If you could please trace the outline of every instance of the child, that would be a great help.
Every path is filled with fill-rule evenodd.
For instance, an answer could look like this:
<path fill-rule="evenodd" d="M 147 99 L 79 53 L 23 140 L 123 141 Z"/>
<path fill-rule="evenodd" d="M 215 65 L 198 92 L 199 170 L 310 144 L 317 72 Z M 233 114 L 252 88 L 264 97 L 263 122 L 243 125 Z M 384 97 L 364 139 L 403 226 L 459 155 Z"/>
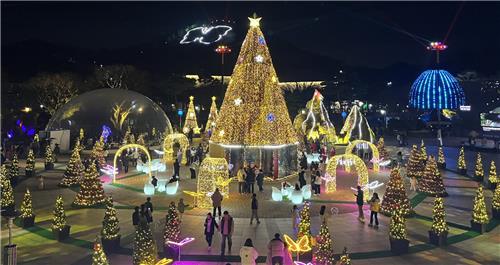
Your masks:
<path fill-rule="evenodd" d="M 177 208 L 179 213 L 179 218 L 182 222 L 182 217 L 185 210 L 185 208 L 189 206 L 189 204 L 184 204 L 183 198 L 180 198 L 178 204 Z"/>

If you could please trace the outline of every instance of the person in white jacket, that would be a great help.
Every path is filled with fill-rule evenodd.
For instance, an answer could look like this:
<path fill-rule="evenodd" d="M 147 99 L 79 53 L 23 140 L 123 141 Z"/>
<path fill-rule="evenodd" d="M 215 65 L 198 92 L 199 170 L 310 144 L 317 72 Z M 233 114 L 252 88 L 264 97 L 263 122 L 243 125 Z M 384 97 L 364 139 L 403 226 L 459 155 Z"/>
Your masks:
<path fill-rule="evenodd" d="M 243 247 L 240 250 L 241 265 L 255 265 L 256 263 L 256 259 L 257 259 L 259 255 L 255 248 L 253 247 L 253 243 L 251 239 L 247 238 L 245 242 Z"/>

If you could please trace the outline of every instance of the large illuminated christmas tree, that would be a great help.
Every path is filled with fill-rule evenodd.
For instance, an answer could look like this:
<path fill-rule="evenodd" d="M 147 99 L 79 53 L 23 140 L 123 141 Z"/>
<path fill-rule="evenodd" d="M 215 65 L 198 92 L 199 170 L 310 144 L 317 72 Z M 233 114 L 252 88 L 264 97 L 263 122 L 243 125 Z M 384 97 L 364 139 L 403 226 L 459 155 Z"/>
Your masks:
<path fill-rule="evenodd" d="M 216 144 L 243 146 L 278 146 L 298 143 L 298 139 L 292 126 L 286 105 L 265 39 L 259 25 L 260 18 L 250 18 L 250 27 L 242 46 L 221 107 L 215 129 L 210 140 Z"/>
<path fill-rule="evenodd" d="M 475 176 L 477 180 L 482 181 L 484 178 L 484 172 L 481 155 L 479 152 L 477 154 L 475 168 Z"/>
<path fill-rule="evenodd" d="M 412 148 L 407 165 L 407 176 L 411 178 L 413 178 L 411 177 L 419 178 L 423 175 L 424 165 L 421 159 L 421 154 L 422 154 L 420 150 L 418 150 L 417 145 L 413 145 Z"/>
<path fill-rule="evenodd" d="M 324 98 L 318 90 L 315 90 L 312 99 L 307 102 L 306 106 L 306 110 L 298 115 L 302 117 L 296 117 L 294 121 L 295 129 L 302 135 L 306 136 L 310 140 L 322 139 L 335 143 L 337 138 L 334 125 L 330 120 L 328 112 L 323 102 L 323 98 Z M 299 124 L 295 124 L 298 120 L 303 121 Z"/>
<path fill-rule="evenodd" d="M 210 99 L 212 99 L 212 101 L 208 118 L 205 128 L 205 131 L 212 130 L 215 128 L 216 123 L 218 116 L 218 111 L 216 103 L 216 97 L 214 96 Z"/>
<path fill-rule="evenodd" d="M 91 153 L 91 159 L 93 160 L 97 160 L 98 163 L 100 168 L 102 168 L 105 166 L 104 147 L 104 138 L 102 135 L 99 140 L 95 142 L 94 146 Z"/>
<path fill-rule="evenodd" d="M 168 241 L 178 242 L 180 239 L 180 220 L 175 204 L 171 204 L 166 215 L 166 219 L 164 231 L 164 242 L 166 246 Z"/>
<path fill-rule="evenodd" d="M 190 101 L 188 107 L 187 113 L 186 114 L 186 118 L 184 124 L 183 129 L 182 129 L 184 133 L 188 133 L 192 129 L 194 134 L 195 132 L 195 134 L 200 132 L 200 128 L 198 126 L 196 114 L 194 104 L 194 98 L 195 97 L 191 96 L 189 97 Z"/>
<path fill-rule="evenodd" d="M 467 168 L 466 164 L 465 157 L 464 147 L 461 147 L 457 163 L 457 168 L 460 174 L 466 174 L 466 170 Z"/>
<path fill-rule="evenodd" d="M 319 233 L 316 237 L 316 245 L 313 255 L 315 264 L 320 265 L 331 265 L 335 264 L 333 248 L 333 244 L 327 223 L 322 223 L 320 229 Z"/>
<path fill-rule="evenodd" d="M 136 228 L 133 250 L 133 265 L 154 265 L 157 261 L 157 248 L 153 236 L 153 234 L 147 222 L 141 221 Z"/>
<path fill-rule="evenodd" d="M 105 199 L 103 187 L 98 173 L 96 168 L 95 163 L 91 163 L 86 169 L 80 186 L 80 190 L 76 196 L 73 204 L 80 206 L 92 206 L 97 205 L 103 203 Z"/>
<path fill-rule="evenodd" d="M 408 216 L 412 211 L 409 199 L 408 199 L 404 185 L 403 180 L 400 174 L 399 168 L 395 168 L 391 170 L 389 182 L 386 189 L 381 205 L 381 211 L 384 215 L 391 216 L 396 208 L 401 208 L 403 215 Z"/>
<path fill-rule="evenodd" d="M 353 105 L 349 114 L 346 119 L 344 124 L 340 132 L 344 142 L 351 140 L 365 140 L 373 143 L 375 140 L 375 135 L 370 126 L 366 117 L 362 114 L 360 109 L 359 109 L 358 105 Z"/>
<path fill-rule="evenodd" d="M 382 160 L 386 159 L 390 159 L 389 155 L 385 147 L 384 137 L 380 137 L 377 143 L 377 148 L 379 152 L 380 159 Z"/>
<path fill-rule="evenodd" d="M 300 219 L 298 232 L 297 237 L 300 238 L 304 236 L 312 237 L 311 236 L 311 222 L 310 211 L 309 202 L 305 202 L 300 212 Z"/>
<path fill-rule="evenodd" d="M 426 164 L 423 176 L 418 183 L 418 189 L 420 192 L 424 192 L 430 195 L 437 196 L 447 196 L 443 181 L 440 172 L 437 167 L 437 164 L 433 156 L 430 156 Z"/>
<path fill-rule="evenodd" d="M 81 148 L 78 139 L 73 150 L 66 168 L 65 172 L 61 181 L 60 186 L 67 187 L 77 185 L 79 185 L 82 179 L 84 168 L 80 156 L 80 152 Z"/>

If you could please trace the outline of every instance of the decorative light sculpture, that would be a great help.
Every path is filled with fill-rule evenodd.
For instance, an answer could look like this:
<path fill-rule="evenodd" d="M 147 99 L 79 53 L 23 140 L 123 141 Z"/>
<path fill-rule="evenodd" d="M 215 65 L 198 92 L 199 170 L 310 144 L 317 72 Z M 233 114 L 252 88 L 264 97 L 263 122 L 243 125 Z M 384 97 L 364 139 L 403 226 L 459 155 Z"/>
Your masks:
<path fill-rule="evenodd" d="M 174 133 L 166 136 L 163 143 L 163 148 L 164 154 L 163 158 L 165 162 L 171 162 L 176 154 L 174 154 L 174 144 L 177 142 L 179 145 L 182 152 L 182 161 L 178 161 L 183 164 L 187 163 L 186 153 L 186 149 L 189 148 L 189 141 L 187 137 L 183 134 L 181 133 Z"/>
<path fill-rule="evenodd" d="M 356 170 L 358 176 L 357 185 L 362 187 L 368 185 L 369 181 L 368 171 L 366 166 L 362 159 L 357 156 L 350 154 L 344 154 L 342 155 L 338 155 L 331 157 L 327 165 L 326 172 L 333 178 L 329 181 L 336 181 L 336 172 L 339 160 L 344 159 L 350 159 L 354 162 L 354 166 Z M 369 191 L 367 188 L 364 192 L 364 197 L 369 199 Z M 327 190 L 327 192 L 332 192 L 332 190 Z M 327 180 L 326 186 L 329 185 Z"/>
<path fill-rule="evenodd" d="M 229 182 L 227 181 L 229 178 L 229 173 L 227 161 L 223 158 L 218 158 L 206 157 L 202 162 L 199 168 L 198 180 L 197 185 L 197 193 L 203 194 L 203 196 L 197 197 L 197 206 L 203 208 L 211 208 L 212 205 L 210 197 L 217 187 L 226 200 L 229 196 Z"/>
<path fill-rule="evenodd" d="M 136 148 L 142 150 L 146 155 L 148 159 L 148 164 L 149 170 L 148 174 L 150 178 L 151 176 L 151 158 L 147 148 L 141 145 L 135 144 L 128 144 L 119 148 L 115 154 L 113 162 L 113 184 L 114 183 L 116 179 L 116 172 L 114 169 L 118 168 L 117 167 L 117 160 L 120 156 L 123 151 L 130 148 Z"/>
<path fill-rule="evenodd" d="M 378 173 L 380 166 L 379 167 L 380 157 L 378 149 L 373 143 L 363 140 L 356 140 L 354 141 L 353 141 L 348 145 L 346 149 L 345 154 L 352 154 L 353 149 L 356 147 L 356 148 L 361 144 L 365 145 L 371 149 L 373 156 L 373 170 Z"/>

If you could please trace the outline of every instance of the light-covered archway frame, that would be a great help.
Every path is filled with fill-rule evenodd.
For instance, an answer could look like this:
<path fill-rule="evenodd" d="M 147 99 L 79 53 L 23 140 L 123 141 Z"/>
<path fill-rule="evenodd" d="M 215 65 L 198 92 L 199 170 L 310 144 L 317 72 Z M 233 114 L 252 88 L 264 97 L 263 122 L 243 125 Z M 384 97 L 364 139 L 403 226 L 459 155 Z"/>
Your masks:
<path fill-rule="evenodd" d="M 163 158 L 165 162 L 168 162 L 172 160 L 173 152 L 174 152 L 173 148 L 173 144 L 177 141 L 180 145 L 180 148 L 182 152 L 182 161 L 178 161 L 184 165 L 187 161 L 186 153 L 186 149 L 189 148 L 189 141 L 187 137 L 183 134 L 181 133 L 174 133 L 172 134 L 166 135 L 166 136 L 163 143 L 163 147 L 164 153 Z"/>
<path fill-rule="evenodd" d="M 368 141 L 364 140 L 355 140 L 351 142 L 350 143 L 346 149 L 345 154 L 352 154 L 353 149 L 359 144 L 361 144 L 366 143 L 370 148 L 373 154 L 373 158 L 372 161 L 373 165 L 373 169 L 376 173 L 377 172 L 379 171 L 379 167 L 380 157 L 378 149 L 374 144 Z"/>
<path fill-rule="evenodd" d="M 326 182 L 325 184 L 327 193 L 336 191 L 336 173 L 339 162 L 341 161 L 350 162 L 346 164 L 346 168 L 353 164 L 356 170 L 358 177 L 357 184 L 362 187 L 368 185 L 369 181 L 368 170 L 363 160 L 357 156 L 352 154 L 344 154 L 331 157 L 327 165 L 326 171 L 327 177 L 325 177 Z M 369 194 L 369 190 L 365 188 L 364 193 L 364 198 L 368 199 Z"/>
<path fill-rule="evenodd" d="M 117 161 L 117 159 L 125 149 L 133 148 L 137 148 L 141 150 L 146 154 L 148 158 L 148 163 L 149 171 L 148 173 L 150 178 L 152 176 L 151 169 L 151 158 L 147 148 L 141 145 L 137 144 L 128 144 L 119 148 L 115 154 L 113 164 L 113 168 L 116 169 Z M 113 170 L 113 183 L 115 182 L 116 172 L 116 170 Z"/>

